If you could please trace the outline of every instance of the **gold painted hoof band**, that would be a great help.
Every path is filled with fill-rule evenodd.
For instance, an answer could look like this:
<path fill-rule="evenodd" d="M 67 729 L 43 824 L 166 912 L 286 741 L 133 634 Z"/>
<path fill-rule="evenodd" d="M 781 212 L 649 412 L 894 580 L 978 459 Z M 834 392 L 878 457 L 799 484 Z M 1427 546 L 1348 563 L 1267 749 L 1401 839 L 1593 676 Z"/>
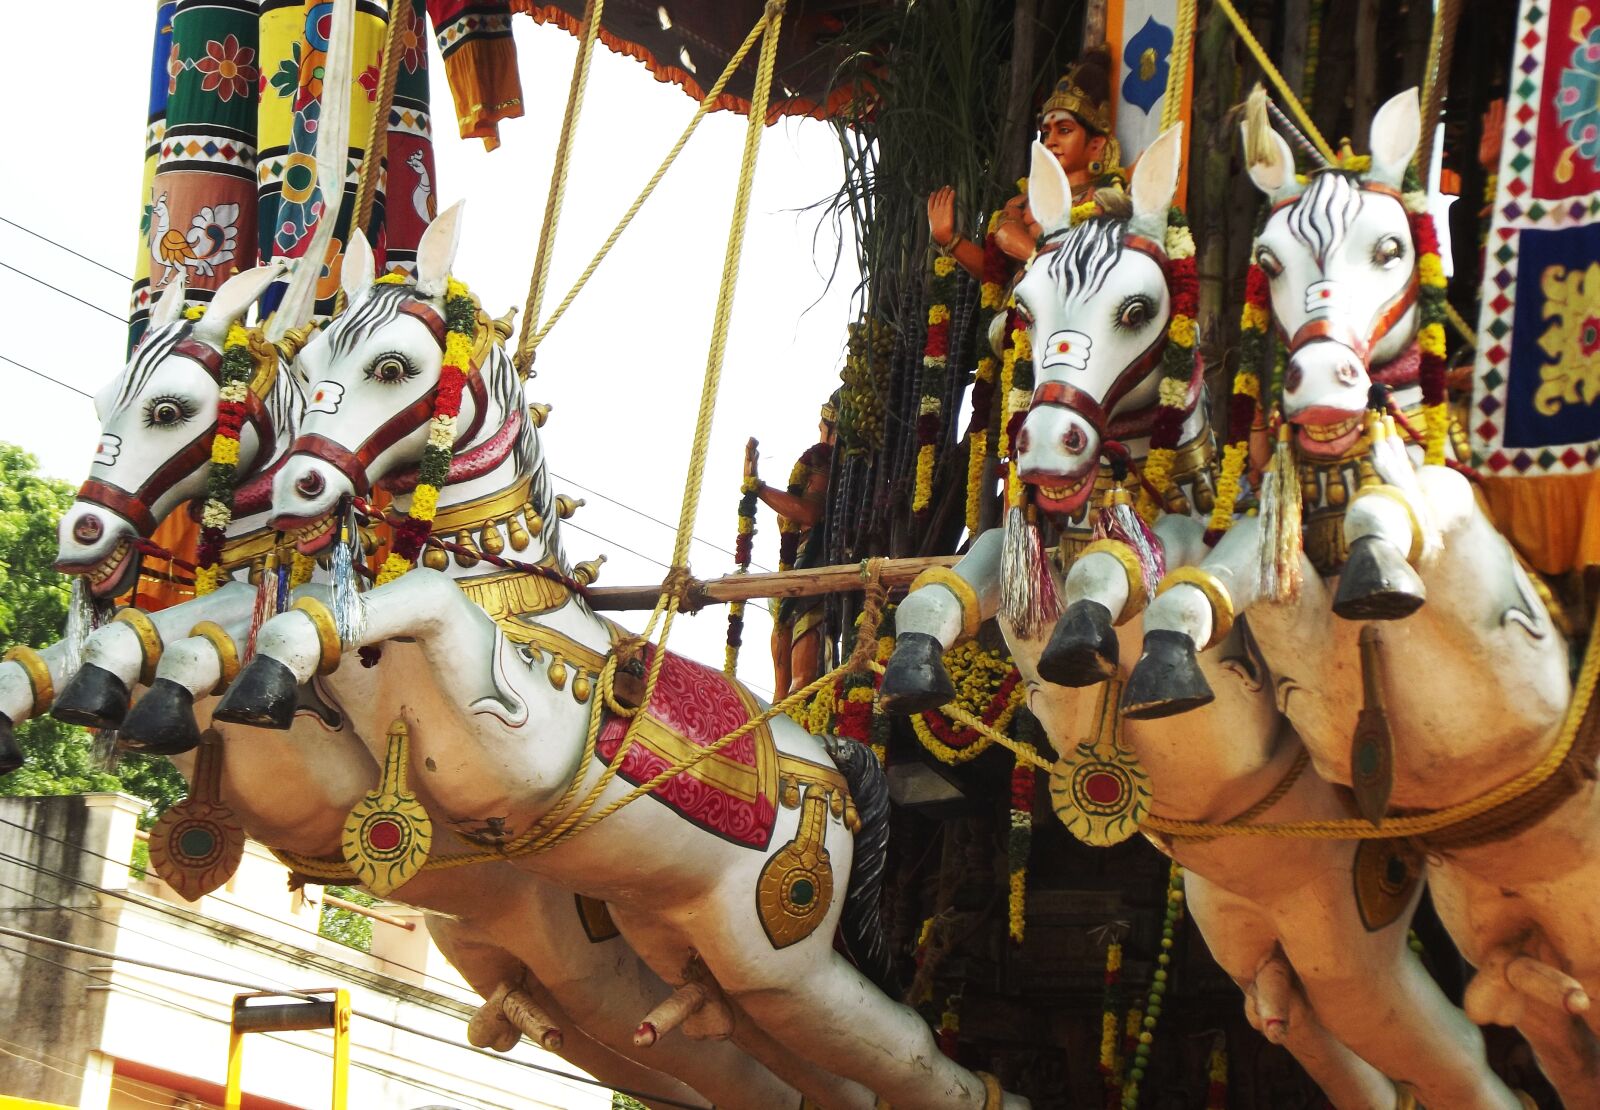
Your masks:
<path fill-rule="evenodd" d="M 119 731 L 119 742 L 122 746 L 141 753 L 170 756 L 192 750 L 201 743 L 201 735 L 193 709 L 193 695 L 184 687 L 170 679 L 157 678 L 150 688 L 124 720 Z"/>
<path fill-rule="evenodd" d="M 1038 674 L 1046 681 L 1066 687 L 1080 688 L 1101 684 L 1117 674 L 1119 658 L 1119 645 L 1109 608 L 1095 601 L 1084 599 L 1071 604 L 1057 622 L 1051 637 L 1038 662 Z"/>
<path fill-rule="evenodd" d="M 0 777 L 20 768 L 25 763 L 25 756 L 15 738 L 13 720 L 7 715 L 0 712 Z"/>
<path fill-rule="evenodd" d="M 954 685 L 942 661 L 942 649 L 938 639 L 925 633 L 907 632 L 897 637 L 895 648 L 885 668 L 879 695 L 879 705 L 883 712 L 893 715 L 906 715 L 940 708 L 955 698 Z"/>
<path fill-rule="evenodd" d="M 214 719 L 225 722 L 286 731 L 292 725 L 297 705 L 298 684 L 289 668 L 280 662 L 267 656 L 258 656 L 245 666 L 215 710 Z"/>
<path fill-rule="evenodd" d="M 57 697 L 51 710 L 53 717 L 66 723 L 92 728 L 116 728 L 122 723 L 129 710 L 130 691 L 123 681 L 110 671 L 91 663 L 84 663 Z"/>
<path fill-rule="evenodd" d="M 1367 534 L 1352 542 L 1339 582 L 1332 608 L 1336 616 L 1353 621 L 1397 620 L 1411 615 L 1425 603 L 1425 588 L 1420 578 L 1399 550 L 1381 537 Z"/>
<path fill-rule="evenodd" d="M 1194 641 L 1185 633 L 1157 628 L 1146 634 L 1143 654 L 1130 675 L 1122 700 L 1124 716 L 1138 720 L 1158 719 L 1188 712 L 1214 701 L 1214 694 L 1199 667 Z"/>

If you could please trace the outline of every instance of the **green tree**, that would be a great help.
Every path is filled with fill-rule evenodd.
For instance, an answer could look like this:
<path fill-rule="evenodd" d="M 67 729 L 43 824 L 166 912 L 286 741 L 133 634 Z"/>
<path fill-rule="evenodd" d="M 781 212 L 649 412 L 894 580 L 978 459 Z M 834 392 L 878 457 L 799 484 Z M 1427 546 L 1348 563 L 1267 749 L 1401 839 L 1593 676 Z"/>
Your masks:
<path fill-rule="evenodd" d="M 12 444 L 0 443 L 0 645 L 47 646 L 62 637 L 70 594 L 68 579 L 54 570 L 57 521 L 75 498 L 71 485 L 39 475 L 36 458 Z M 97 765 L 89 732 L 46 716 L 18 727 L 16 737 L 27 757 L 26 766 L 0 780 L 0 796 L 58 795 L 118 789 L 153 803 L 152 815 L 185 795 L 186 789 L 175 768 L 167 760 L 125 755 L 114 772 Z"/>
<path fill-rule="evenodd" d="M 321 908 L 319 935 L 365 952 L 371 952 L 373 925 L 372 919 L 349 910 L 331 906 L 324 902 Z M 326 886 L 325 895 L 331 895 L 361 906 L 370 907 L 377 904 L 377 898 L 356 888 L 341 886 Z"/>

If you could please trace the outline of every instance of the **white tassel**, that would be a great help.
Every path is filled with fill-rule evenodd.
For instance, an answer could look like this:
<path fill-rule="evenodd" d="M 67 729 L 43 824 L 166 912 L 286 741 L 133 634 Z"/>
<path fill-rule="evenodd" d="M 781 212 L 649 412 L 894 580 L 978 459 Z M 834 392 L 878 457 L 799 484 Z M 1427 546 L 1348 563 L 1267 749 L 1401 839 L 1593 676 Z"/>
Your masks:
<path fill-rule="evenodd" d="M 1159 582 L 1165 575 L 1164 554 L 1153 532 L 1134 508 L 1131 495 L 1125 489 L 1115 489 L 1108 494 L 1105 503 L 1096 518 L 1092 533 L 1094 539 L 1107 538 L 1117 540 L 1127 545 L 1137 557 L 1147 600 L 1153 598 Z"/>
<path fill-rule="evenodd" d="M 1297 600 L 1302 582 L 1301 491 L 1289 424 L 1284 423 L 1280 428 L 1278 445 L 1262 483 L 1259 514 L 1259 571 L 1262 595 L 1268 601 L 1283 603 Z"/>
<path fill-rule="evenodd" d="M 342 646 L 348 648 L 358 643 L 364 631 L 366 615 L 365 600 L 361 595 L 359 577 L 354 568 L 356 555 L 355 545 L 359 543 L 359 529 L 352 523 L 352 510 L 346 509 L 341 515 L 339 538 L 332 556 L 332 610 Z"/>
<path fill-rule="evenodd" d="M 66 674 L 76 674 L 82 665 L 84 648 L 88 637 L 101 623 L 99 609 L 83 576 L 72 576 L 64 638 L 65 654 L 63 665 Z"/>
<path fill-rule="evenodd" d="M 1022 508 L 1013 506 L 1005 518 L 1002 558 L 1000 614 L 1020 637 L 1033 639 L 1049 632 L 1060 615 L 1060 600 L 1037 527 L 1027 520 Z"/>

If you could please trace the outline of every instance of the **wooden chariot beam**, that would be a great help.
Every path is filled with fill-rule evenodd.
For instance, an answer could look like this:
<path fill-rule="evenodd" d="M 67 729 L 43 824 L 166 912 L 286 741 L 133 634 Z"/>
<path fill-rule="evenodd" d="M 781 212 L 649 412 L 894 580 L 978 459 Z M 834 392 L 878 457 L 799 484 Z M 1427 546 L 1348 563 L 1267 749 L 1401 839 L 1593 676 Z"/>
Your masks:
<path fill-rule="evenodd" d="M 680 611 L 693 612 L 707 606 L 759 598 L 790 598 L 840 592 L 862 591 L 865 587 L 860 564 L 845 564 L 779 572 L 730 575 L 707 581 L 691 579 Z M 590 605 L 597 610 L 646 610 L 654 607 L 660 595 L 660 585 L 644 586 L 590 587 Z M 908 586 L 921 572 L 931 567 L 953 567 L 960 555 L 885 559 L 882 566 L 882 580 L 890 589 Z"/>

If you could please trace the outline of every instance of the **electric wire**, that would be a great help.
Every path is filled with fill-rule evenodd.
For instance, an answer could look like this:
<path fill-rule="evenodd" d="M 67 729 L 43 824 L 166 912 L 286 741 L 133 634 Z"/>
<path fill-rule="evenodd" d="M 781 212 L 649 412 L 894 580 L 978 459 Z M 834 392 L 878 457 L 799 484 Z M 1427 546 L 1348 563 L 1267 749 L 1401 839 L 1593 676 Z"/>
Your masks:
<path fill-rule="evenodd" d="M 135 280 L 132 276 L 125 274 L 111 266 L 61 243 L 38 231 L 0 215 L 0 222 L 10 226 L 95 266 L 128 282 Z"/>
<path fill-rule="evenodd" d="M 676 526 L 662 519 L 552 470 L 550 475 L 555 479 L 620 507 L 644 519 L 675 532 Z M 723 554 L 735 557 L 734 551 L 695 534 L 694 540 Z M 770 572 L 770 568 L 753 561 L 750 565 L 761 571 Z"/>
<path fill-rule="evenodd" d="M 0 354 L 0 360 L 8 363 L 36 376 L 89 399 L 93 401 L 93 395 L 88 392 L 43 372 L 39 371 L 4 354 Z"/>
<path fill-rule="evenodd" d="M 106 316 L 125 326 L 128 322 L 125 317 L 120 316 L 101 306 L 51 284 L 27 271 L 15 267 L 1 260 L 0 267 L 12 272 Z"/>

